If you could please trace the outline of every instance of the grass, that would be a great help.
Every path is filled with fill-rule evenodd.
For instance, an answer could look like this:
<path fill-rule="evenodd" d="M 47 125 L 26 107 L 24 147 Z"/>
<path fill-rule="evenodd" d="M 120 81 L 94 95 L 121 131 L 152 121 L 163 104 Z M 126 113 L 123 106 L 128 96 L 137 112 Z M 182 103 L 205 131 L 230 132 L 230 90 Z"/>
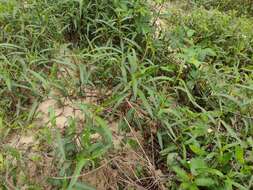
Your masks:
<path fill-rule="evenodd" d="M 1 0 L 0 5 L 0 168 L 0 189 L 110 189 L 171 189 L 194 190 L 210 189 L 231 190 L 237 189 L 244 190 L 252 188 L 253 156 L 253 48 L 253 25 L 250 4 L 231 1 L 185 1 L 181 4 L 173 1 L 121 0 L 117 1 L 107 0 L 54 1 L 50 0 L 10 1 Z M 86 177 L 93 173 L 97 176 L 91 179 Z M 116 176 L 119 180 L 113 181 L 110 176 Z"/>

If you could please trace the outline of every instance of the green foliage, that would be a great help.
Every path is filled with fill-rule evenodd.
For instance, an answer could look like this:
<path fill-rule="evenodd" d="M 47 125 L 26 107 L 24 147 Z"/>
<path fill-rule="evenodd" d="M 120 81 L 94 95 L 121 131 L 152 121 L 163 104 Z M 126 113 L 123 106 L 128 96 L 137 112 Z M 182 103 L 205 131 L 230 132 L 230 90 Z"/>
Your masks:
<path fill-rule="evenodd" d="M 82 100 L 86 95 L 86 88 L 105 89 L 108 93 L 101 92 L 97 106 L 80 103 L 76 106 L 82 111 L 83 116 L 81 122 L 76 118 L 69 118 L 67 126 L 62 133 L 56 129 L 56 114 L 54 109 L 49 108 L 50 125 L 40 130 L 41 151 L 48 151 L 53 155 L 56 173 L 59 178 L 49 179 L 49 183 L 56 189 L 94 189 L 81 181 L 79 177 L 84 170 L 93 169 L 99 166 L 100 162 L 113 146 L 113 138 L 107 120 L 120 120 L 123 128 L 126 124 L 143 132 L 143 137 L 147 144 L 153 144 L 154 136 L 157 136 L 157 143 L 160 147 L 153 147 L 148 152 L 159 149 L 160 154 L 155 153 L 154 168 L 161 169 L 170 175 L 167 189 L 196 190 L 200 189 L 241 190 L 252 188 L 253 128 L 253 40 L 251 10 L 247 1 L 241 4 L 231 0 L 223 1 L 193 1 L 198 5 L 205 5 L 201 8 L 193 6 L 190 10 L 173 10 L 168 6 L 168 14 L 162 14 L 167 5 L 165 1 L 157 1 L 153 4 L 145 0 L 63 0 L 11 1 L 0 1 L 0 155 L 0 176 L 12 175 L 14 183 L 20 174 L 24 165 L 25 156 L 20 150 L 6 145 L 11 134 L 28 127 L 33 120 L 37 108 L 43 97 L 56 91 L 56 99 Z M 22 182 L 32 188 L 35 184 L 24 176 Z M 153 13 L 151 6 L 163 6 L 159 12 Z M 3 188 L 7 188 L 8 184 L 4 177 L 0 177 Z M 134 149 L 139 142 L 125 140 Z M 162 30 L 155 26 L 159 21 L 162 26 Z M 99 135 L 99 139 L 92 139 L 93 134 Z M 236 9 L 238 13 L 226 11 Z M 138 175 L 143 175 L 140 168 Z M 246 13 L 248 17 L 239 16 Z"/>
<path fill-rule="evenodd" d="M 146 35 L 151 29 L 149 26 L 150 16 L 151 16 L 145 0 L 130 1 L 122 0 L 94 0 L 90 1 L 84 0 L 78 1 L 47 1 L 47 7 L 51 9 L 49 14 L 54 16 L 61 27 L 61 31 L 64 35 L 66 39 L 83 46 L 89 44 L 89 40 L 94 45 L 104 45 L 108 43 L 118 45 L 120 44 L 121 40 L 128 39 L 132 40 L 138 43 L 144 43 L 142 35 Z"/>
<path fill-rule="evenodd" d="M 178 11 L 173 12 L 167 19 L 168 25 L 173 24 L 173 28 L 169 30 L 168 39 L 174 55 L 183 61 L 182 72 L 180 78 L 179 84 L 176 88 L 177 94 L 178 106 L 169 112 L 170 124 L 175 129 L 177 136 L 176 144 L 181 148 L 165 149 L 161 153 L 167 156 L 167 164 L 173 167 L 181 183 L 181 189 L 198 189 L 204 186 L 207 189 L 247 189 L 251 186 L 247 182 L 250 178 L 247 173 L 252 169 L 251 164 L 245 160 L 245 153 L 251 145 L 245 142 L 252 134 L 252 91 L 246 90 L 245 88 L 252 85 L 252 34 L 251 30 L 253 26 L 251 19 L 239 18 L 232 14 L 227 14 L 214 10 L 195 9 L 188 14 Z M 172 139 L 167 146 L 171 148 Z M 173 161 L 176 155 L 179 161 Z M 166 133 L 161 138 L 165 139 Z"/>
<path fill-rule="evenodd" d="M 233 13 L 229 14 L 225 14 L 221 12 L 215 10 L 209 11 L 202 9 L 197 9 L 192 11 L 190 15 L 185 15 L 181 13 L 177 15 L 172 18 L 173 22 L 175 22 L 177 26 L 172 34 L 172 43 L 173 47 L 179 48 L 183 48 L 183 54 L 187 60 L 195 58 L 198 62 L 204 59 L 206 55 L 211 55 L 213 58 L 209 60 L 211 63 L 213 59 L 217 62 L 221 64 L 236 65 L 245 66 L 249 66 L 252 61 L 252 41 L 253 37 L 252 30 L 252 23 L 251 19 L 240 18 L 236 17 Z M 218 52 L 217 56 L 214 52 Z"/>
<path fill-rule="evenodd" d="M 246 15 L 253 16 L 253 10 L 252 1 L 250 0 L 207 0 L 190 0 L 190 2 L 195 4 L 199 6 L 203 6 L 207 9 L 217 9 L 221 11 L 237 11 L 235 12 L 239 15 Z"/>

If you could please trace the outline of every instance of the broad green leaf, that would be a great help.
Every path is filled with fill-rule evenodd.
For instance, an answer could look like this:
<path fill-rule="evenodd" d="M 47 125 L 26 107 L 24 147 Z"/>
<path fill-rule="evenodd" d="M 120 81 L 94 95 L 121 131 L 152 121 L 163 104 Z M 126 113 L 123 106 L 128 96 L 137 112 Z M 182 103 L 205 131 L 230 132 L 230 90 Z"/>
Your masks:
<path fill-rule="evenodd" d="M 231 159 L 232 157 L 232 153 L 228 152 L 225 153 L 219 156 L 221 157 L 220 160 L 223 165 L 227 164 Z"/>
<path fill-rule="evenodd" d="M 190 182 L 184 182 L 180 184 L 179 189 L 180 190 L 199 190 L 197 186 L 194 184 Z"/>
<path fill-rule="evenodd" d="M 204 155 L 207 153 L 198 146 L 196 145 L 191 145 L 189 146 L 192 151 L 196 154 L 202 156 L 200 155 Z"/>
<path fill-rule="evenodd" d="M 236 146 L 235 149 L 235 156 L 237 160 L 240 164 L 244 164 L 245 160 L 244 159 L 244 151 L 242 147 L 238 146 Z"/>
<path fill-rule="evenodd" d="M 205 168 L 206 172 L 220 177 L 221 178 L 225 177 L 224 176 L 223 173 L 216 169 L 210 168 L 206 168 L 206 170 Z"/>
<path fill-rule="evenodd" d="M 225 180 L 225 186 L 224 190 L 233 190 L 232 180 L 228 178 L 228 179 Z"/>
<path fill-rule="evenodd" d="M 195 31 L 191 29 L 190 28 L 187 32 L 187 37 L 192 37 L 194 35 Z"/>
<path fill-rule="evenodd" d="M 208 168 L 205 162 L 202 158 L 193 158 L 192 160 L 191 158 L 190 165 L 191 173 L 194 175 L 198 175 L 198 174 L 203 172 L 203 170 Z"/>
<path fill-rule="evenodd" d="M 167 166 L 172 166 L 176 164 L 176 159 L 178 155 L 178 153 L 169 153 L 167 156 Z"/>
<path fill-rule="evenodd" d="M 205 178 L 201 177 L 196 179 L 195 178 L 195 182 L 197 186 L 205 187 L 209 187 L 214 185 L 217 183 L 212 179 L 207 177 Z"/>
<path fill-rule="evenodd" d="M 180 179 L 178 180 L 182 181 L 186 181 L 185 182 L 190 180 L 190 178 L 185 170 L 177 166 L 174 166 L 173 169 L 174 171 Z"/>

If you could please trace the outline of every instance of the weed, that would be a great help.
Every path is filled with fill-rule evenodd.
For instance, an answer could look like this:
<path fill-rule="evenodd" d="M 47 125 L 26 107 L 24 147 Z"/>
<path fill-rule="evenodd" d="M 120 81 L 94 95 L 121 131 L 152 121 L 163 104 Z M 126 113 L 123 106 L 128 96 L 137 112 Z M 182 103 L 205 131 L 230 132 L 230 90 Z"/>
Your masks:
<path fill-rule="evenodd" d="M 0 2 L 0 171 L 0 189 L 94 189 L 84 177 L 94 171 L 101 177 L 106 169 L 108 175 L 106 188 L 102 183 L 102 188 L 137 189 L 173 189 L 192 190 L 205 189 L 244 190 L 252 188 L 253 127 L 253 74 L 253 42 L 252 23 L 250 3 L 246 1 L 241 4 L 234 1 L 186 1 L 192 4 L 172 6 L 174 1 L 122 0 L 81 0 L 77 1 L 43 0 L 28 1 L 4 0 Z M 117 176 L 119 181 L 112 180 L 112 176 Z"/>

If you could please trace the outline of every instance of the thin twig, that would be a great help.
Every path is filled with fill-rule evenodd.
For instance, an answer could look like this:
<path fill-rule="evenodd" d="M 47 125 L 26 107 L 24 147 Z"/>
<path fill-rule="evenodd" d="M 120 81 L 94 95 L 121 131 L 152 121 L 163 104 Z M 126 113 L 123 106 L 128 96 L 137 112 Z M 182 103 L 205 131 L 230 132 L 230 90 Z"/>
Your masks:
<path fill-rule="evenodd" d="M 139 140 L 135 134 L 134 130 L 132 128 L 126 118 L 124 116 L 124 119 L 130 129 L 132 133 L 136 139 L 136 140 L 142 151 L 145 156 L 147 161 L 148 161 L 149 165 L 152 166 L 152 164 L 147 155 Z"/>
<path fill-rule="evenodd" d="M 119 157 L 115 157 L 111 159 L 102 165 L 95 169 L 86 173 L 76 176 L 72 176 L 60 177 L 51 177 L 49 178 L 56 179 L 70 179 L 74 178 L 78 177 L 77 178 L 86 176 L 91 174 L 101 169 L 107 165 L 114 160 L 118 158 Z"/>

